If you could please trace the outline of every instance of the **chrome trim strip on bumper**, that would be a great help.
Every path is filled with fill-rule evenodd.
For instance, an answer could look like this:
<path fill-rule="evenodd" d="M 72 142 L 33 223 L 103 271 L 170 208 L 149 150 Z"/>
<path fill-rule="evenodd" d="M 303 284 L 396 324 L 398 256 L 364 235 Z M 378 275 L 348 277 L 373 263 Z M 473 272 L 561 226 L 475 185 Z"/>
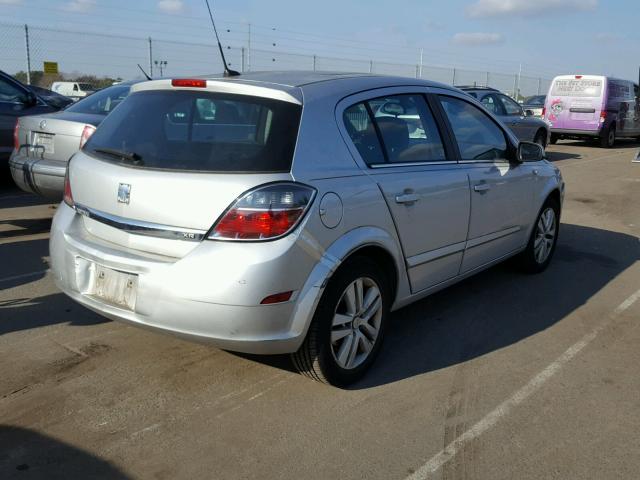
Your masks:
<path fill-rule="evenodd" d="M 76 212 L 86 217 L 101 223 L 105 224 L 132 234 L 148 236 L 167 239 L 199 242 L 205 238 L 207 231 L 205 230 L 190 229 L 136 220 L 121 217 L 96 210 L 76 203 L 74 207 Z"/>

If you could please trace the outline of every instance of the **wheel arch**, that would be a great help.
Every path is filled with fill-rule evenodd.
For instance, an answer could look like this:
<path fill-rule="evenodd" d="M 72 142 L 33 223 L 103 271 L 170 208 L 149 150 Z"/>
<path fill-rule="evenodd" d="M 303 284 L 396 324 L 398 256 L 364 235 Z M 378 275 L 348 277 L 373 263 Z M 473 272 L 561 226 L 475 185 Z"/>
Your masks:
<path fill-rule="evenodd" d="M 326 286 L 334 275 L 349 259 L 359 256 L 364 256 L 372 259 L 382 267 L 387 273 L 391 273 L 393 279 L 392 292 L 393 305 L 401 296 L 410 294 L 410 288 L 402 251 L 398 239 L 392 234 L 378 227 L 359 227 L 344 234 L 329 246 L 318 261 L 298 295 L 291 321 L 291 331 L 297 335 L 301 345 L 305 337 L 317 306 Z"/>

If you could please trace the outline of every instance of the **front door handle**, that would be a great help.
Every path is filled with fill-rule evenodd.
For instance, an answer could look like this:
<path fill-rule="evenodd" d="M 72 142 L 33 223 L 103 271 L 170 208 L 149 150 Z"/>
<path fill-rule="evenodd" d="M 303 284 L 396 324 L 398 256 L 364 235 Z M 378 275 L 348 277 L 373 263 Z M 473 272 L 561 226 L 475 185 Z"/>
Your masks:
<path fill-rule="evenodd" d="M 419 200 L 419 196 L 417 194 L 413 193 L 405 193 L 400 195 L 396 195 L 395 198 L 396 203 L 401 204 L 412 204 Z"/>
<path fill-rule="evenodd" d="M 484 184 L 480 184 L 474 185 L 474 191 L 476 192 L 480 192 L 480 193 L 488 191 L 491 188 L 489 184 L 483 183 Z"/>

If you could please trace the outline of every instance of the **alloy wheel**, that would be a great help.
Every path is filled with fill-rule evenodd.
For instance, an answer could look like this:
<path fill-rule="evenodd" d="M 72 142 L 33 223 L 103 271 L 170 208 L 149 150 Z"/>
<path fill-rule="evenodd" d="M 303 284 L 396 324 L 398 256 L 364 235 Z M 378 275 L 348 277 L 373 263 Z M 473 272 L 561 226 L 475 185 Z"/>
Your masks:
<path fill-rule="evenodd" d="M 348 369 L 354 369 L 363 363 L 371 354 L 379 334 L 383 311 L 381 292 L 375 281 L 368 277 L 360 277 L 349 284 L 343 292 L 338 303 L 332 320 L 331 335 L 331 351 L 336 361 L 341 368 Z"/>
<path fill-rule="evenodd" d="M 542 264 L 547 260 L 552 250 L 556 234 L 556 214 L 552 207 L 548 207 L 541 214 L 537 223 L 536 231 L 536 235 L 534 243 L 534 256 L 537 263 Z"/>

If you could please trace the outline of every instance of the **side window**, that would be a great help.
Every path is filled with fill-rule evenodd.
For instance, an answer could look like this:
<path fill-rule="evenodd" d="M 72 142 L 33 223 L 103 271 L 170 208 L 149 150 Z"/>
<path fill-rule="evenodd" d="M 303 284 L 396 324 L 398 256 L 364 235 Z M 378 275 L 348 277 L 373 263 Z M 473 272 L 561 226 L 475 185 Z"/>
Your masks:
<path fill-rule="evenodd" d="M 25 97 L 25 93 L 20 89 L 4 79 L 0 78 L 0 102 L 17 103 L 23 101 Z"/>
<path fill-rule="evenodd" d="M 490 160 L 505 159 L 507 155 L 507 142 L 503 132 L 483 111 L 471 104 L 458 98 L 447 96 L 440 96 L 441 103 L 449 121 L 456 139 L 462 160 Z"/>
<path fill-rule="evenodd" d="M 499 115 L 502 113 L 501 112 L 494 96 L 492 95 L 486 95 L 486 96 L 482 98 L 481 102 L 482 104 L 487 110 L 495 115 Z"/>
<path fill-rule="evenodd" d="M 374 113 L 375 121 L 381 136 L 388 163 L 429 162 L 445 161 L 446 157 L 443 145 L 436 122 L 423 96 L 419 95 L 396 95 L 369 101 L 370 110 Z"/>
<path fill-rule="evenodd" d="M 522 115 L 522 110 L 520 106 L 514 101 L 508 97 L 504 95 L 499 95 L 499 98 L 503 105 L 507 115 L 512 116 L 518 116 Z"/>
<path fill-rule="evenodd" d="M 77 91 L 79 90 L 78 85 L 79 84 L 74 84 L 73 87 L 73 91 Z"/>
<path fill-rule="evenodd" d="M 358 151 L 367 165 L 385 163 L 385 158 L 374 126 L 371 118 L 364 103 L 360 103 L 350 107 L 343 112 L 343 120 L 347 131 Z"/>

